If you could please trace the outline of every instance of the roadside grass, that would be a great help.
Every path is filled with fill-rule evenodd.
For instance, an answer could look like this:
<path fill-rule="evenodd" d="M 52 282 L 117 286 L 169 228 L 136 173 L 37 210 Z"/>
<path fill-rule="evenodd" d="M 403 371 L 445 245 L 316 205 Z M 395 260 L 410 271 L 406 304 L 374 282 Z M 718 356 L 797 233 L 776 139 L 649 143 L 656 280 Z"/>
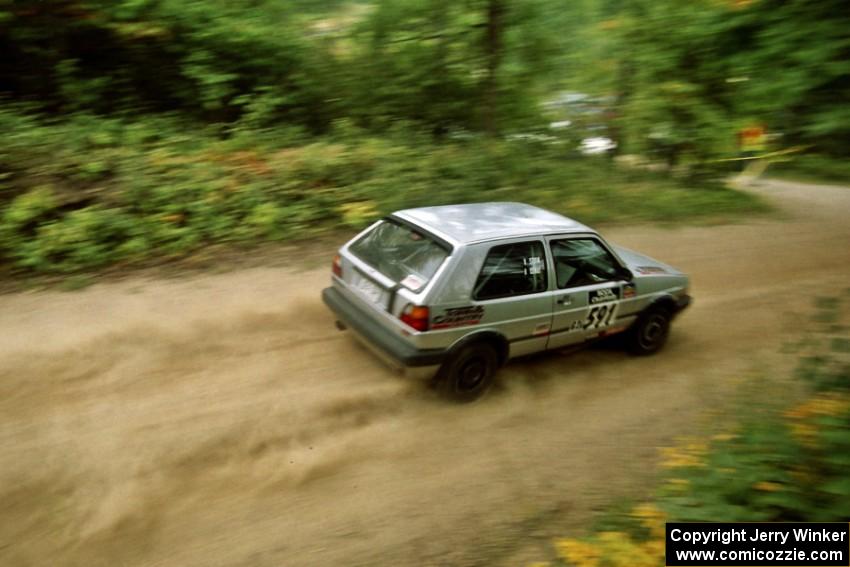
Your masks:
<path fill-rule="evenodd" d="M 788 180 L 820 184 L 837 184 L 850 185 L 850 160 L 814 154 L 806 154 L 770 164 L 766 174 L 769 177 Z"/>
<path fill-rule="evenodd" d="M 92 276 L 85 274 L 76 274 L 69 276 L 63 280 L 59 287 L 63 291 L 67 291 L 69 292 L 82 290 L 94 284 L 95 280 Z"/>
<path fill-rule="evenodd" d="M 340 122 L 332 133 L 317 139 L 292 128 L 258 129 L 239 124 L 226 127 L 198 127 L 165 115 L 132 120 L 76 114 L 58 122 L 27 113 L 25 106 L 0 106 L 0 172 L 0 257 L 13 277 L 29 274 L 73 274 L 97 272 L 109 267 L 127 268 L 185 257 L 214 245 L 244 250 L 265 242 L 304 242 L 334 230 L 356 230 L 389 212 L 407 207 L 502 200 L 522 201 L 555 210 L 589 224 L 639 222 L 675 223 L 732 219 L 766 212 L 769 208 L 755 196 L 731 190 L 712 182 L 689 183 L 658 173 L 619 169 L 609 159 L 589 158 L 567 152 L 565 146 L 522 141 L 476 139 L 436 141 L 426 133 L 402 125 L 378 138 Z"/>
<path fill-rule="evenodd" d="M 844 522 L 850 514 L 850 481 L 845 474 L 850 463 L 850 305 L 850 287 L 842 297 L 817 297 L 808 330 L 790 348 L 800 359 L 792 382 L 779 394 L 766 383 L 743 384 L 736 401 L 701 435 L 685 439 L 663 451 L 661 480 L 652 497 L 642 502 L 614 501 L 582 535 L 554 540 L 550 559 L 532 564 L 538 567 L 573 566 L 646 567 L 664 564 L 665 522 L 757 521 L 766 522 L 799 521 Z"/>

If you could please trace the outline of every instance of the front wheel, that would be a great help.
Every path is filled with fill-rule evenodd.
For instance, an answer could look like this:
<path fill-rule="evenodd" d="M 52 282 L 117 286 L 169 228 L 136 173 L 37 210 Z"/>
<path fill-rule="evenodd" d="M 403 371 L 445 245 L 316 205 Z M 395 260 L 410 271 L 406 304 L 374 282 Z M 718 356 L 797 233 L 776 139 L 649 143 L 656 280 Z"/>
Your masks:
<path fill-rule="evenodd" d="M 659 351 L 665 344 L 669 334 L 671 318 L 670 312 L 662 308 L 651 308 L 640 316 L 631 330 L 628 339 L 628 346 L 631 353 L 637 355 L 650 355 Z"/>
<path fill-rule="evenodd" d="M 498 357 L 494 348 L 487 343 L 477 342 L 462 347 L 446 361 L 437 376 L 437 383 L 440 394 L 449 399 L 459 402 L 470 402 L 484 395 L 492 386 L 498 363 Z"/>

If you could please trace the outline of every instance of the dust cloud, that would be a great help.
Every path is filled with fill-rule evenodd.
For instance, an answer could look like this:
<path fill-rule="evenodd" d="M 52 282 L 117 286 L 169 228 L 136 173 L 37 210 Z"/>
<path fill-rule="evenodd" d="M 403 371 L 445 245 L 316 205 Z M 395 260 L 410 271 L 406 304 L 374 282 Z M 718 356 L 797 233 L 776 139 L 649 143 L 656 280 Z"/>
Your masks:
<path fill-rule="evenodd" d="M 841 292 L 850 280 L 850 189 L 771 182 L 758 189 L 784 209 L 784 218 L 721 226 L 662 228 L 636 227 L 605 231 L 612 240 L 666 261 L 692 274 L 695 303 L 675 324 L 668 348 L 656 357 L 635 360 L 614 349 L 591 349 L 568 355 L 555 353 L 514 362 L 501 371 L 499 386 L 486 399 L 468 406 L 447 405 L 422 383 L 403 381 L 335 326 L 318 297 L 328 272 L 265 268 L 171 280 L 137 280 L 99 284 L 77 293 L 45 292 L 0 296 L 0 565 L 135 566 L 490 565 L 511 564 L 509 551 L 530 543 L 529 532 L 545 545 L 554 530 L 577 525 L 611 495 L 640 487 L 657 457 L 657 448 L 695 425 L 702 410 L 722 402 L 742 377 L 767 370 L 779 377 L 791 362 L 777 352 L 815 296 Z"/>

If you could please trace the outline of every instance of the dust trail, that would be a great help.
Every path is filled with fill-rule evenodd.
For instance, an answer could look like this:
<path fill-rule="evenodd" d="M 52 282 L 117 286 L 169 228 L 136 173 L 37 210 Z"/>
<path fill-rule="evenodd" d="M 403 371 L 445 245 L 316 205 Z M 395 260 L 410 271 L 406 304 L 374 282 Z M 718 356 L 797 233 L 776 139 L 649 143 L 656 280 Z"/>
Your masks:
<path fill-rule="evenodd" d="M 501 551 L 522 542 L 529 525 L 556 525 L 555 517 L 580 523 L 609 493 L 638 487 L 655 461 L 657 447 L 693 425 L 700 410 L 723 401 L 737 381 L 766 372 L 780 376 L 790 362 L 776 352 L 797 325 L 810 297 L 842 291 L 850 280 L 850 189 L 807 187 L 785 183 L 758 189 L 786 208 L 786 219 L 725 226 L 665 229 L 636 227 L 610 231 L 611 240 L 667 261 L 691 273 L 696 304 L 677 321 L 668 347 L 657 357 L 634 359 L 612 348 L 539 356 L 508 365 L 495 392 L 480 403 L 458 408 L 439 401 L 427 387 L 400 379 L 334 326 L 317 295 L 328 273 L 269 268 L 175 280 L 139 280 L 97 285 L 73 294 L 48 292 L 0 297 L 0 565 L 114 566 L 449 565 L 511 564 Z"/>

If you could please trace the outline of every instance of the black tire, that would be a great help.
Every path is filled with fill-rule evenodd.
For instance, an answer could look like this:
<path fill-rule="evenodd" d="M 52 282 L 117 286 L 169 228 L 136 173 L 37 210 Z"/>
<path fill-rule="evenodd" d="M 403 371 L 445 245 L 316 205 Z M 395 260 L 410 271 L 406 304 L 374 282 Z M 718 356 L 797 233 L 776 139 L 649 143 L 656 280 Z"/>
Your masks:
<path fill-rule="evenodd" d="M 628 336 L 628 349 L 632 354 L 640 356 L 652 355 L 660 350 L 666 342 L 670 332 L 671 315 L 668 310 L 660 307 L 654 307 L 641 314 L 633 326 Z"/>
<path fill-rule="evenodd" d="M 457 402 L 466 403 L 477 399 L 484 395 L 492 386 L 498 365 L 498 356 L 496 351 L 491 345 L 484 342 L 475 342 L 461 347 L 457 352 L 453 353 L 440 369 L 437 378 L 437 389 L 443 397 Z"/>

